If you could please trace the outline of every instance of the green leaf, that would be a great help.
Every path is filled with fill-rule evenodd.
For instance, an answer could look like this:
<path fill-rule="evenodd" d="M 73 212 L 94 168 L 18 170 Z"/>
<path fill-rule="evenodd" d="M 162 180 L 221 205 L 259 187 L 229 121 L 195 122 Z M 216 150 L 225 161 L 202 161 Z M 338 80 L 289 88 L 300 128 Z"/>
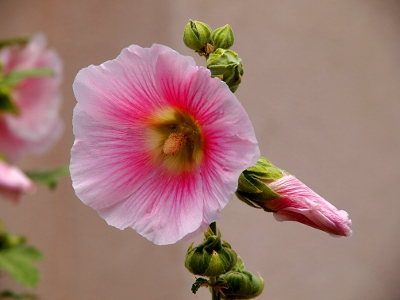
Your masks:
<path fill-rule="evenodd" d="M 66 177 L 70 176 L 69 167 L 70 166 L 64 166 L 59 168 L 51 170 L 29 171 L 25 172 L 26 174 L 32 181 L 43 184 L 47 186 L 51 189 L 55 189 L 57 185 L 58 180 L 64 177 Z"/>
<path fill-rule="evenodd" d="M 193 284 L 191 288 L 192 293 L 195 294 L 196 294 L 200 287 L 203 286 L 207 287 L 209 284 L 208 285 L 208 280 L 207 280 L 203 278 L 197 278 L 195 282 Z"/>
<path fill-rule="evenodd" d="M 41 253 L 36 249 L 32 247 L 18 246 L 20 247 L 15 247 L 4 249 L 0 251 L 0 269 L 5 270 L 12 278 L 20 283 L 25 286 L 30 287 L 36 287 L 39 282 L 40 278 L 40 274 L 38 269 L 33 265 L 33 261 L 41 259 L 42 257 Z"/>
<path fill-rule="evenodd" d="M 35 294 L 29 293 L 17 293 L 10 290 L 5 290 L 0 292 L 0 299 L 15 299 L 19 300 L 30 299 L 39 299 Z"/>
<path fill-rule="evenodd" d="M 24 79 L 32 77 L 45 77 L 54 76 L 55 74 L 53 70 L 46 68 L 35 68 L 37 69 L 17 70 L 16 70 L 5 75 L 3 79 L 0 84 L 6 86 L 14 86 Z"/>

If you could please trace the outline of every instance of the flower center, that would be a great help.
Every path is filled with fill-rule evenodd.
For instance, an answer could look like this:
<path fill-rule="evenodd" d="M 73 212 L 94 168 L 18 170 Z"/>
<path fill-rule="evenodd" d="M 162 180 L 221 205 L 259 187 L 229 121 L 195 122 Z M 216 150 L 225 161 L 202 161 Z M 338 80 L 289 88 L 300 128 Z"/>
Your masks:
<path fill-rule="evenodd" d="M 200 126 L 190 114 L 176 109 L 168 108 L 161 111 L 151 117 L 149 124 L 148 139 L 152 155 L 157 164 L 160 164 L 173 171 L 191 171 L 195 167 L 199 165 L 203 156 L 203 138 Z"/>
<path fill-rule="evenodd" d="M 187 139 L 185 135 L 181 132 L 177 133 L 171 133 L 166 140 L 164 144 L 163 149 L 164 154 L 168 156 L 172 156 L 180 152 L 187 142 Z"/>

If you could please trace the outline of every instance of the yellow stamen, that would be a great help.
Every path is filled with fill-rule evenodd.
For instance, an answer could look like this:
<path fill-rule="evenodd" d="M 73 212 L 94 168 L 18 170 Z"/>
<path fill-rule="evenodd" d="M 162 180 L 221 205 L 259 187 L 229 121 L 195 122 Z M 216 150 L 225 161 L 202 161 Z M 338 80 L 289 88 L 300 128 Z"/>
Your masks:
<path fill-rule="evenodd" d="M 187 139 L 183 132 L 179 132 L 177 133 L 171 133 L 165 141 L 163 147 L 163 151 L 166 156 L 172 156 L 180 152 L 182 148 L 186 145 L 187 141 Z"/>

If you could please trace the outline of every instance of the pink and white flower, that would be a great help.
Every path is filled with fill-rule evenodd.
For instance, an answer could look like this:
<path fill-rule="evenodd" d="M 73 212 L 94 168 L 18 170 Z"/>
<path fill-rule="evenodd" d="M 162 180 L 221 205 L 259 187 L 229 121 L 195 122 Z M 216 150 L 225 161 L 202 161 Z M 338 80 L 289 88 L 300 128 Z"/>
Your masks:
<path fill-rule="evenodd" d="M 0 159 L 0 196 L 11 199 L 14 203 L 18 203 L 20 198 L 22 194 L 32 194 L 37 190 L 32 182 L 21 170 L 14 166 L 8 164 Z"/>
<path fill-rule="evenodd" d="M 6 155 L 11 161 L 15 161 L 24 152 L 41 153 L 46 152 L 60 136 L 63 126 L 59 113 L 61 101 L 60 87 L 62 68 L 62 63 L 59 57 L 55 51 L 50 49 L 46 49 L 46 40 L 45 36 L 41 34 L 34 35 L 29 43 L 24 46 L 20 45 L 15 45 L 4 48 L 0 53 L 0 61 L 2 66 L 1 74 L 6 75 L 12 71 L 21 70 L 27 70 L 39 68 L 47 68 L 54 71 L 54 76 L 48 77 L 30 77 L 23 80 L 14 87 L 11 92 L 11 98 L 19 110 L 19 114 L 0 113 L 0 152 Z"/>
<path fill-rule="evenodd" d="M 262 207 L 269 211 L 273 211 L 275 219 L 279 221 L 296 221 L 312 227 L 318 229 L 322 230 L 334 236 L 351 236 L 352 232 L 350 228 L 352 223 L 347 212 L 338 209 L 320 196 L 299 180 L 293 176 L 285 174 L 282 178 L 266 184 L 276 193 L 280 196 L 274 200 L 262 202 Z"/>
<path fill-rule="evenodd" d="M 75 141 L 71 151 L 71 176 L 77 196 L 87 205 L 94 209 L 111 225 L 121 229 L 131 227 L 155 244 L 170 244 L 201 231 L 220 217 L 221 210 L 231 198 L 237 187 L 237 179 L 243 170 L 256 162 L 259 156 L 259 150 L 252 125 L 244 109 L 225 83 L 216 78 L 211 79 L 209 70 L 196 66 L 193 58 L 182 56 L 166 46 L 156 45 L 146 49 L 133 45 L 124 49 L 117 58 L 97 66 L 92 65 L 83 69 L 77 74 L 73 87 L 77 102 L 73 117 Z"/>

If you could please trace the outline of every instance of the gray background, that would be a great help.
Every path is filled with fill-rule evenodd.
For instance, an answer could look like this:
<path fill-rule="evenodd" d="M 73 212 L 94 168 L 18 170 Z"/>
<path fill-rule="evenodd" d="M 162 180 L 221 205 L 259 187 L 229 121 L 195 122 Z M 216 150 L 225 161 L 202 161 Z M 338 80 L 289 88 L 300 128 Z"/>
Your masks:
<path fill-rule="evenodd" d="M 165 44 L 186 55 L 193 55 L 180 41 L 183 29 L 189 18 L 203 21 L 215 28 L 229 23 L 234 29 L 236 42 L 233 48 L 242 57 L 245 67 L 244 81 L 236 94 L 248 112 L 256 131 L 262 153 L 278 166 L 289 171 L 341 209 L 347 210 L 352 218 L 354 235 L 350 238 L 333 239 L 324 233 L 296 223 L 277 223 L 270 214 L 249 208 L 234 198 L 226 207 L 218 224 L 225 238 L 243 258 L 249 271 L 261 273 L 267 283 L 260 299 L 396 300 L 400 299 L 399 210 L 400 90 L 400 2 L 385 0 L 368 1 L 344 0 L 224 0 L 218 1 L 150 0 L 144 1 L 68 0 L 0 0 L 0 38 L 42 31 L 47 35 L 51 46 L 57 49 L 65 63 L 64 98 L 62 117 L 66 125 L 65 133 L 49 154 L 41 157 L 25 156 L 19 164 L 25 168 L 52 167 L 69 163 L 69 153 L 73 140 L 71 125 L 72 110 L 75 104 L 71 86 L 77 71 L 90 64 L 97 64 L 116 57 L 123 48 L 133 43 L 147 47 L 154 43 Z M 189 291 L 194 278 L 183 266 L 184 253 L 191 242 L 182 242 L 169 246 L 155 246 L 132 230 L 121 231 L 108 226 L 94 211 L 84 205 L 76 198 L 69 179 L 63 179 L 55 193 L 40 188 L 35 196 L 23 198 L 19 207 L 0 200 L 0 217 L 11 231 L 28 235 L 31 242 L 45 252 L 45 260 L 39 263 L 43 278 L 36 292 L 44 299 L 68 300 L 73 299 L 211 299 L 205 288 L 195 296 Z M 0 289 L 12 284 L 8 278 L 1 278 Z"/>

